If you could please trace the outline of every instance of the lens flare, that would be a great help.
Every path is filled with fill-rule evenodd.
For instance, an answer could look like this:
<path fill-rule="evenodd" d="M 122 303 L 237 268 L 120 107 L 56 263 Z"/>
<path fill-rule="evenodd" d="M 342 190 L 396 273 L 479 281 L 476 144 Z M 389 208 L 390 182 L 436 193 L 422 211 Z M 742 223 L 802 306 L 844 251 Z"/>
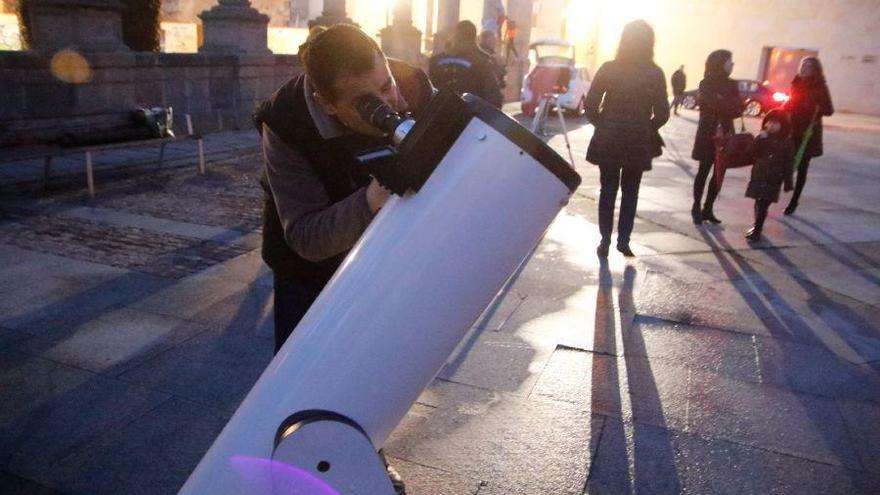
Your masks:
<path fill-rule="evenodd" d="M 274 460 L 243 456 L 233 456 L 230 461 L 234 470 L 238 472 L 242 477 L 249 480 L 252 487 L 262 487 L 269 490 L 264 493 L 271 493 L 287 495 L 341 495 L 333 487 L 306 470 Z"/>
<path fill-rule="evenodd" d="M 75 51 L 70 49 L 62 49 L 53 56 L 50 62 L 50 70 L 53 76 L 65 83 L 74 84 L 81 84 L 89 82 L 92 77 L 92 71 L 89 63 L 82 55 Z"/>

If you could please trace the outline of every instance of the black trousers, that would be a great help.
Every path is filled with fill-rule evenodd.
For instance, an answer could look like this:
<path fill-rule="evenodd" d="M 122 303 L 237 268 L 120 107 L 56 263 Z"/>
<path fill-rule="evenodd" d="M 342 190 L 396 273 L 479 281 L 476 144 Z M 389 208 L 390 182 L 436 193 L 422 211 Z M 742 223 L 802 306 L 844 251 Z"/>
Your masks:
<path fill-rule="evenodd" d="M 702 199 L 704 189 L 709 172 L 713 171 L 709 184 L 706 200 L 706 205 L 711 207 L 718 195 L 719 191 L 716 185 L 714 170 L 714 160 L 699 161 L 699 168 L 694 181 L 693 195 L 694 199 L 694 204 L 699 205 Z"/>
<path fill-rule="evenodd" d="M 628 244 L 632 233 L 637 206 L 639 189 L 643 171 L 618 165 L 602 164 L 600 168 L 600 193 L 598 211 L 600 232 L 603 243 L 609 243 L 613 228 L 614 211 L 618 188 L 622 191 L 621 204 L 618 222 L 618 245 Z"/>
<path fill-rule="evenodd" d="M 284 280 L 274 274 L 274 320 L 275 352 L 277 353 L 317 297 L 322 289 L 318 287 L 314 287 L 299 281 Z"/>
<path fill-rule="evenodd" d="M 678 109 L 682 102 L 683 98 L 683 94 L 676 94 L 678 95 L 674 95 L 673 100 L 670 106 L 674 112 L 675 113 L 677 114 Z"/>
<path fill-rule="evenodd" d="M 762 229 L 768 213 L 769 208 L 772 203 L 770 201 L 762 199 L 755 200 L 754 209 L 755 220 L 754 225 L 755 229 L 760 232 Z"/>
<path fill-rule="evenodd" d="M 516 49 L 515 44 L 513 40 L 507 39 L 505 45 L 505 60 L 509 63 L 511 53 L 517 58 L 519 57 L 518 53 Z"/>
<path fill-rule="evenodd" d="M 794 191 L 791 199 L 791 203 L 798 203 L 806 181 L 809 165 L 812 157 L 804 156 L 799 168 L 797 171 L 797 176 Z"/>

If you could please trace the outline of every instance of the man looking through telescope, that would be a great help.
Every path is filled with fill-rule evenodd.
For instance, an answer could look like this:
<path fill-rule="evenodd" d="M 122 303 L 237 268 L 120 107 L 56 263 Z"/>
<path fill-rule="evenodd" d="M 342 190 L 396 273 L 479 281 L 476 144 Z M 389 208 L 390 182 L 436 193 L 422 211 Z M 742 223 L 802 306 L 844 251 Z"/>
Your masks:
<path fill-rule="evenodd" d="M 367 95 L 375 96 L 397 112 L 410 111 L 416 113 L 425 106 L 434 92 L 430 82 L 422 71 L 399 61 L 387 59 L 375 41 L 355 26 L 335 25 L 314 37 L 301 56 L 305 72 L 289 81 L 258 107 L 253 120 L 261 132 L 265 166 L 261 184 L 265 190 L 264 204 L 262 258 L 273 271 L 275 324 L 275 348 L 277 352 L 391 193 L 354 160 L 358 153 L 390 143 L 384 132 L 363 120 L 355 104 Z"/>

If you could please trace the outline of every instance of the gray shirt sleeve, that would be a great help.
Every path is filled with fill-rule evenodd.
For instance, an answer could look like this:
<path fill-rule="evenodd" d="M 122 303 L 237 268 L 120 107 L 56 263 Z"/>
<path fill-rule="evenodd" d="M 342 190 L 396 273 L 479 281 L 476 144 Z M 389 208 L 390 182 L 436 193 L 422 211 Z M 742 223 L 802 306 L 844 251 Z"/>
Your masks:
<path fill-rule="evenodd" d="M 289 247 L 306 260 L 316 262 L 330 258 L 349 249 L 355 244 L 374 216 L 370 211 L 366 198 L 366 188 L 362 187 L 339 202 L 332 204 L 318 175 L 304 156 L 287 146 L 268 126 L 263 125 L 262 144 L 268 179 L 283 228 L 285 240 Z"/>

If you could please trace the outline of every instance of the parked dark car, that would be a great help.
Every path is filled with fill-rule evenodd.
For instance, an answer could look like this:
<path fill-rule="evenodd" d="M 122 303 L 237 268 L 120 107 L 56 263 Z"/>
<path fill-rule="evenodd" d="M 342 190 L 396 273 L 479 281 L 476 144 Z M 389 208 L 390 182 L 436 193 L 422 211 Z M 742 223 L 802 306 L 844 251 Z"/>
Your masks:
<path fill-rule="evenodd" d="M 782 105 L 790 98 L 787 93 L 776 91 L 766 84 L 753 80 L 736 80 L 739 91 L 746 103 L 744 114 L 748 116 L 758 116 Z M 697 89 L 693 89 L 685 92 L 683 95 L 682 106 L 688 109 L 694 109 L 698 108 Z"/>

